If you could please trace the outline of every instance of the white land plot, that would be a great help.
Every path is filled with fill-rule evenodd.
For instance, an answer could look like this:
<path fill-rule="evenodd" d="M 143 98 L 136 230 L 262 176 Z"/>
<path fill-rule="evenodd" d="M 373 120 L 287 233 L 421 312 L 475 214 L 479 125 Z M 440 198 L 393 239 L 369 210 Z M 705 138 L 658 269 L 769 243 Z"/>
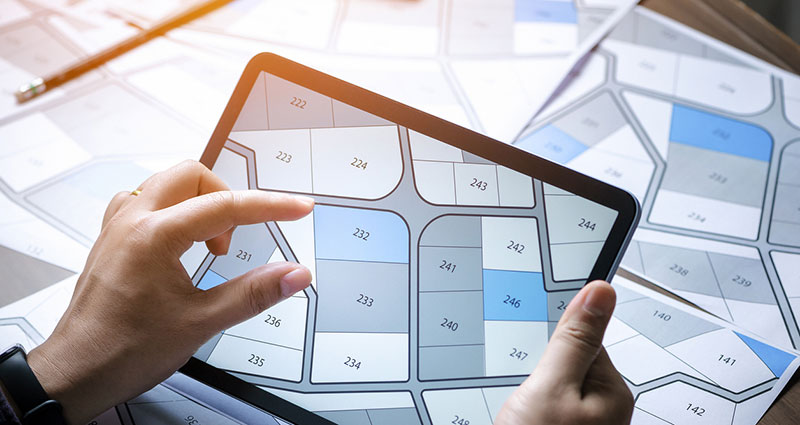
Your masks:
<path fill-rule="evenodd" d="M 772 251 L 770 254 L 772 261 L 774 264 L 790 304 L 795 315 L 800 314 L 800 254 L 796 254 L 777 251 Z"/>
<path fill-rule="evenodd" d="M 553 279 L 557 281 L 573 280 L 585 278 L 589 275 L 616 218 L 616 212 L 601 205 L 549 185 L 545 183 L 544 191 L 546 218 L 552 265 Z"/>
<path fill-rule="evenodd" d="M 430 203 L 440 205 L 459 205 L 463 206 L 478 205 L 508 207 L 534 207 L 533 182 L 530 177 L 476 156 L 465 154 L 459 149 L 412 130 L 408 130 L 413 165 L 415 185 L 420 196 Z"/>
<path fill-rule="evenodd" d="M 800 247 L 800 140 L 792 142 L 785 146 L 781 153 L 778 178 L 769 233 L 769 242 L 786 246 Z"/>

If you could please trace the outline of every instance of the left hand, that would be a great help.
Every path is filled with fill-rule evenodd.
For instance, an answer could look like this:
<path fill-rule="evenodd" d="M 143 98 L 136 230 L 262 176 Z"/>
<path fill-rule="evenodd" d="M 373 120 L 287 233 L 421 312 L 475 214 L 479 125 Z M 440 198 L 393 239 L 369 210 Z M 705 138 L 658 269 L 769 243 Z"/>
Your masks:
<path fill-rule="evenodd" d="M 251 317 L 309 285 L 312 276 L 304 266 L 292 263 L 276 263 L 264 265 L 207 291 L 195 289 L 179 258 L 196 241 L 204 241 L 214 255 L 223 255 L 227 252 L 234 226 L 278 220 L 295 220 L 308 214 L 314 206 L 310 198 L 256 191 L 231 192 L 221 180 L 199 162 L 187 161 L 152 177 L 142 184 L 139 197 L 124 191 L 113 198 L 106 212 L 101 233 L 90 253 L 67 310 L 50 337 L 28 355 L 29 363 L 48 395 L 62 404 L 67 421 L 72 424 L 84 423 L 103 411 L 151 388 L 171 375 L 205 342 L 215 334 Z"/>

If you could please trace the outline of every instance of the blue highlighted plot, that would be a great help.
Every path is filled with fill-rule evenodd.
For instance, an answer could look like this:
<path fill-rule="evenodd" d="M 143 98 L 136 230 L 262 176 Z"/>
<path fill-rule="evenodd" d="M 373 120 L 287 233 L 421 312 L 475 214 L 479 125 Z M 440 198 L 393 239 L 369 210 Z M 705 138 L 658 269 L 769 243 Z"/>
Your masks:
<path fill-rule="evenodd" d="M 515 0 L 515 21 L 520 22 L 541 22 L 564 23 L 577 23 L 577 11 L 573 2 L 569 1 L 535 0 Z"/>
<path fill-rule="evenodd" d="M 547 321 L 547 298 L 544 289 L 542 273 L 498 270 L 492 270 L 484 269 L 483 274 L 484 319 L 502 321 Z"/>
<path fill-rule="evenodd" d="M 771 135 L 761 127 L 675 104 L 673 108 L 672 120 L 670 134 L 670 141 L 696 147 L 768 162 L 770 161 L 773 145 L 773 141 Z"/>
<path fill-rule="evenodd" d="M 314 209 L 314 223 L 316 258 L 321 259 L 398 263 L 409 263 L 409 233 L 407 225 L 398 215 L 390 212 L 364 209 L 318 205 Z"/>
<path fill-rule="evenodd" d="M 743 340 L 754 353 L 763 361 L 776 377 L 781 377 L 793 360 L 795 360 L 796 356 L 759 341 L 753 339 L 737 332 L 735 332 L 738 337 Z"/>
<path fill-rule="evenodd" d="M 542 128 L 528 135 L 515 144 L 515 146 L 524 150 L 558 163 L 565 164 L 579 155 L 588 149 L 588 147 L 553 125 L 547 125 Z"/>
<path fill-rule="evenodd" d="M 200 281 L 197 286 L 198 289 L 207 290 L 226 282 L 228 280 L 223 277 L 209 269 L 206 272 L 203 277 Z"/>

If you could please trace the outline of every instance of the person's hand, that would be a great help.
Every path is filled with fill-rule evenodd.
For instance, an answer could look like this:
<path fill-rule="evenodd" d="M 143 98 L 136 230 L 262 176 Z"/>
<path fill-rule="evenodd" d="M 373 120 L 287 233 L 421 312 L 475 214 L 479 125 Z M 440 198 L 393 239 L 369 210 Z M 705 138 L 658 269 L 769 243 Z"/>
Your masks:
<path fill-rule="evenodd" d="M 630 423 L 633 406 L 633 399 L 630 391 L 613 365 L 602 345 L 603 336 L 614 309 L 616 298 L 614 290 L 607 282 L 595 281 L 583 288 L 570 303 L 560 321 L 536 369 L 506 401 L 494 423 L 494 425 L 617 425 Z"/>
<path fill-rule="evenodd" d="M 30 366 L 48 394 L 62 404 L 68 423 L 75 424 L 85 422 L 106 409 L 142 393 L 168 377 L 189 359 L 196 350 L 213 335 L 251 317 L 309 285 L 312 276 L 305 267 L 292 263 L 275 263 L 262 266 L 207 291 L 196 289 L 178 258 L 196 241 L 204 241 L 214 255 L 226 254 L 234 226 L 278 220 L 295 220 L 308 214 L 313 209 L 313 199 L 256 191 L 230 192 L 221 180 L 199 162 L 187 161 L 150 178 L 140 186 L 141 192 L 137 197 L 126 191 L 114 197 L 106 212 L 101 233 L 90 253 L 67 310 L 50 337 L 28 355 Z"/>

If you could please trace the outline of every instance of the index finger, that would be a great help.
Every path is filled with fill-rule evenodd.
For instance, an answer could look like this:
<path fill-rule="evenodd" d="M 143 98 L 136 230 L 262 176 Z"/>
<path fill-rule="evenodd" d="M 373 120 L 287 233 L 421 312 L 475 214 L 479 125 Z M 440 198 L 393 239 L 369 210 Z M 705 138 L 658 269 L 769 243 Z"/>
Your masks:
<path fill-rule="evenodd" d="M 239 225 L 255 224 L 270 221 L 287 221 L 299 219 L 310 213 L 314 205 L 313 198 L 255 190 L 214 192 L 191 198 L 180 203 L 153 213 L 157 232 L 164 234 L 166 240 L 177 241 L 181 254 L 194 242 L 207 241 Z"/>
<path fill-rule="evenodd" d="M 152 211 L 169 207 L 196 196 L 213 192 L 230 190 L 223 180 L 201 163 L 193 160 L 186 160 L 170 168 L 155 174 L 139 186 L 140 194 L 130 202 Z"/>

